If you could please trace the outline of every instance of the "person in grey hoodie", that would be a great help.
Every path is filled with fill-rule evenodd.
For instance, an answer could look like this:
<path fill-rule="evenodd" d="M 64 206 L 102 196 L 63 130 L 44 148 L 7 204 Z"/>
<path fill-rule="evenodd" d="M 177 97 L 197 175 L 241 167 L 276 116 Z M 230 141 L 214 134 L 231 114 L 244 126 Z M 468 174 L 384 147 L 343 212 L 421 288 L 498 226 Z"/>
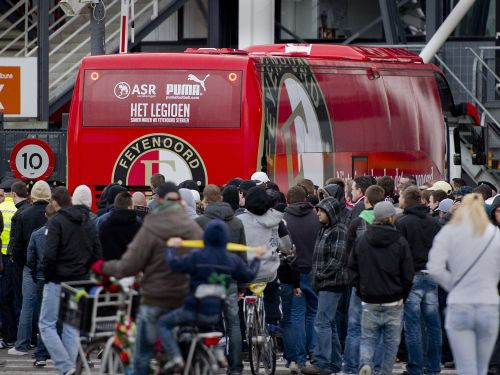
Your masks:
<path fill-rule="evenodd" d="M 255 282 L 271 282 L 276 278 L 278 269 L 280 262 L 278 254 L 280 246 L 280 238 L 278 234 L 278 227 L 283 218 L 283 213 L 270 208 L 270 199 L 265 190 L 259 187 L 252 187 L 248 192 L 245 199 L 245 211 L 237 217 L 243 223 L 247 245 L 252 246 L 256 246 L 267 245 L 268 252 L 265 256 L 261 258 L 261 265 Z M 250 262 L 253 258 L 253 254 L 249 253 L 247 256 Z"/>
<path fill-rule="evenodd" d="M 261 266 L 255 282 L 264 282 L 269 284 L 264 293 L 264 303 L 267 327 L 271 332 L 277 328 L 277 323 L 281 318 L 281 313 L 279 309 L 280 299 L 276 281 L 277 275 L 277 271 L 280 264 L 279 251 L 286 254 L 290 253 L 292 245 L 287 231 L 283 221 L 283 213 L 271 208 L 272 204 L 272 200 L 264 188 L 256 186 L 249 189 L 245 199 L 245 211 L 238 217 L 243 223 L 247 245 L 252 246 L 256 246 L 267 245 L 268 252 L 261 259 Z M 249 253 L 247 256 L 249 262 L 253 260 L 255 254 Z"/>
<path fill-rule="evenodd" d="M 180 188 L 179 193 L 182 199 L 185 204 L 185 208 L 187 213 L 190 218 L 194 220 L 195 219 L 199 216 L 196 211 L 196 204 L 193 193 L 188 189 L 184 188 Z"/>

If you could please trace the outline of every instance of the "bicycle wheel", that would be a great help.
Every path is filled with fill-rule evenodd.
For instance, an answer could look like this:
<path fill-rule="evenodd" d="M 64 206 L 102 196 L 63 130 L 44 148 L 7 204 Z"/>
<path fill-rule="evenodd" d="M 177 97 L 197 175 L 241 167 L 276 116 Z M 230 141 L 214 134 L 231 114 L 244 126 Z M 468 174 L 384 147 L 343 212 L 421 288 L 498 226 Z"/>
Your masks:
<path fill-rule="evenodd" d="M 254 311 L 249 320 L 247 324 L 247 335 L 249 354 L 249 359 L 251 371 L 253 375 L 257 375 L 260 374 L 261 354 L 261 339 L 258 319 L 257 319 Z"/>
<path fill-rule="evenodd" d="M 264 341 L 261 352 L 261 359 L 266 375 L 274 375 L 276 368 L 276 364 L 275 339 L 266 331 Z"/>
<path fill-rule="evenodd" d="M 106 344 L 106 340 L 99 340 L 97 341 L 93 341 L 84 347 L 85 357 L 86 355 L 86 360 L 90 368 L 90 370 L 94 372 L 96 367 L 100 364 L 102 352 Z M 75 375 L 86 375 L 85 367 L 81 357 L 79 353 L 77 359 L 75 369 L 76 370 Z"/>
<path fill-rule="evenodd" d="M 208 350 L 198 345 L 194 353 L 192 362 L 190 366 L 189 375 L 216 375 L 218 367 L 216 363 L 216 359 L 208 351 Z"/>
<path fill-rule="evenodd" d="M 102 356 L 106 345 L 107 339 L 93 342 L 86 346 L 85 349 L 86 359 L 89 365 L 90 369 L 93 373 L 100 373 L 112 375 L 122 375 L 126 374 L 126 369 L 120 357 L 119 352 L 115 347 L 111 347 L 107 359 L 103 359 Z M 87 375 L 85 369 L 84 363 L 82 361 L 80 356 L 78 356 L 75 369 L 76 369 L 75 375 Z"/>

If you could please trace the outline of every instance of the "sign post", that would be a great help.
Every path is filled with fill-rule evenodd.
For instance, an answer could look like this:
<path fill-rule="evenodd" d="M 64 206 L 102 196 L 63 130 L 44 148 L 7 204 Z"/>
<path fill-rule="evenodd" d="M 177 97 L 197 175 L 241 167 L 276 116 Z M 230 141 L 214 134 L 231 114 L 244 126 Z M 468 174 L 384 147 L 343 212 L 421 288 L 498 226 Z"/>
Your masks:
<path fill-rule="evenodd" d="M 120 34 L 120 44 L 119 53 L 128 53 L 128 26 L 129 14 L 130 0 L 121 0 L 121 16 L 120 21 L 121 19 Z"/>
<path fill-rule="evenodd" d="M 11 170 L 16 177 L 22 180 L 45 180 L 51 175 L 55 165 L 55 158 L 54 153 L 50 146 L 45 142 L 39 139 L 33 138 L 28 138 L 17 143 L 13 149 L 10 156 L 9 162 Z"/>

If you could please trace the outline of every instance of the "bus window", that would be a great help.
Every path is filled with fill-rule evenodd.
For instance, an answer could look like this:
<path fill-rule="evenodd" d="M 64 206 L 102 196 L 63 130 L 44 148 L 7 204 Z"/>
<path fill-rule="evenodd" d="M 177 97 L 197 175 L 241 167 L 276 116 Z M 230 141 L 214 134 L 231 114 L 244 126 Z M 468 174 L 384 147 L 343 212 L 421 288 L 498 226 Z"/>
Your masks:
<path fill-rule="evenodd" d="M 202 70 L 170 70 L 138 69 L 136 70 L 86 70 L 84 75 L 83 114 L 82 127 L 154 127 L 163 128 L 167 127 L 186 128 L 240 128 L 242 71 Z"/>

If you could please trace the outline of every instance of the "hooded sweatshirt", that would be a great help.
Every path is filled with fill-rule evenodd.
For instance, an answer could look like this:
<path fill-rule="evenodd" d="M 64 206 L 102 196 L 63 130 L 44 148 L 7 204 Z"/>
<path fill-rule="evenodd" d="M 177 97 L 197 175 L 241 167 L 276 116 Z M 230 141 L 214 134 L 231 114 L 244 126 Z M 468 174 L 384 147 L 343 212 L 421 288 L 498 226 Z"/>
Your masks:
<path fill-rule="evenodd" d="M 179 193 L 181 196 L 186 205 L 185 208 L 187 213 L 190 218 L 194 220 L 198 217 L 198 215 L 196 211 L 196 204 L 193 193 L 192 194 L 191 190 L 185 188 L 181 188 L 180 190 L 179 188 Z"/>
<path fill-rule="evenodd" d="M 120 260 L 105 261 L 102 268 L 105 274 L 119 278 L 135 275 L 142 271 L 143 277 L 141 284 L 141 303 L 166 309 L 179 308 L 188 289 L 188 275 L 175 273 L 169 268 L 164 259 L 165 242 L 171 237 L 180 237 L 184 239 L 202 239 L 203 233 L 199 225 L 189 218 L 183 206 L 172 202 L 167 202 L 156 207 L 156 211 L 146 216 L 144 224 L 127 248 L 127 250 Z M 180 253 L 187 253 L 187 250 L 179 250 Z"/>
<path fill-rule="evenodd" d="M 396 220 L 396 227 L 406 239 L 409 245 L 413 257 L 415 272 L 421 271 L 425 269 L 428 259 L 428 255 L 433 243 L 433 239 L 440 229 L 440 224 L 428 214 L 428 208 L 424 205 L 415 205 L 404 209 L 403 215 Z"/>
<path fill-rule="evenodd" d="M 295 245 L 296 257 L 293 267 L 301 273 L 309 273 L 312 268 L 312 259 L 316 237 L 321 226 L 316 213 L 312 205 L 306 201 L 289 205 L 285 210 L 284 218 L 293 244 Z"/>
<path fill-rule="evenodd" d="M 204 214 L 196 218 L 195 221 L 204 229 L 210 221 L 217 219 L 221 219 L 228 225 L 229 231 L 229 242 L 241 244 L 245 245 L 246 243 L 244 228 L 242 222 L 234 216 L 234 211 L 228 203 L 222 202 L 208 204 L 204 211 Z M 237 254 L 246 262 L 246 252 L 238 252 Z"/>
<path fill-rule="evenodd" d="M 216 219 L 207 224 L 204 236 L 205 249 L 197 251 L 181 258 L 172 247 L 165 250 L 166 260 L 171 270 L 175 272 L 190 274 L 190 290 L 185 300 L 185 308 L 198 313 L 206 315 L 217 315 L 220 313 L 221 303 L 220 298 L 212 297 L 208 297 L 200 300 L 195 297 L 196 289 L 203 284 L 214 284 L 221 285 L 228 289 L 231 280 L 234 279 L 240 283 L 247 283 L 252 281 L 256 277 L 260 263 L 260 259 L 255 259 L 247 266 L 237 255 L 230 253 L 226 250 L 229 235 L 227 226 L 222 220 Z"/>
<path fill-rule="evenodd" d="M 42 264 L 45 282 L 57 282 L 80 280 L 87 278 L 90 267 L 97 260 L 102 257 L 102 250 L 95 226 L 90 219 L 89 210 L 86 206 L 80 205 L 65 207 L 60 209 L 48 223 L 45 233 L 45 246 Z"/>
<path fill-rule="evenodd" d="M 323 210 L 329 216 L 329 224 L 323 224 L 317 236 L 314 249 L 312 270 L 313 280 L 313 287 L 319 291 L 326 291 L 341 292 L 348 284 L 347 262 L 346 243 L 347 230 L 350 219 L 350 213 L 343 200 L 339 201 L 332 197 L 329 197 L 322 200 L 316 207 Z"/>
<path fill-rule="evenodd" d="M 357 240 L 349 260 L 349 269 L 352 282 L 363 302 L 379 304 L 394 302 L 407 298 L 412 286 L 414 272 L 412 256 L 406 239 L 391 225 L 368 225 L 367 229 Z"/>
<path fill-rule="evenodd" d="M 102 224 L 99 230 L 99 236 L 103 250 L 103 257 L 105 260 L 120 259 L 127 249 L 127 245 L 131 242 L 141 227 L 141 223 L 137 219 L 137 215 L 135 210 L 125 209 L 115 209 L 110 212 L 109 218 Z"/>
<path fill-rule="evenodd" d="M 255 282 L 269 282 L 274 280 L 277 275 L 277 270 L 280 264 L 278 253 L 281 247 L 279 234 L 278 231 L 279 225 L 283 218 L 283 214 L 273 209 L 269 209 L 262 215 L 257 215 L 246 210 L 238 218 L 243 223 L 247 245 L 252 246 L 256 246 L 267 245 L 268 252 L 261 259 L 261 265 Z M 254 258 L 254 254 L 249 252 L 246 257 L 251 262 Z"/>

